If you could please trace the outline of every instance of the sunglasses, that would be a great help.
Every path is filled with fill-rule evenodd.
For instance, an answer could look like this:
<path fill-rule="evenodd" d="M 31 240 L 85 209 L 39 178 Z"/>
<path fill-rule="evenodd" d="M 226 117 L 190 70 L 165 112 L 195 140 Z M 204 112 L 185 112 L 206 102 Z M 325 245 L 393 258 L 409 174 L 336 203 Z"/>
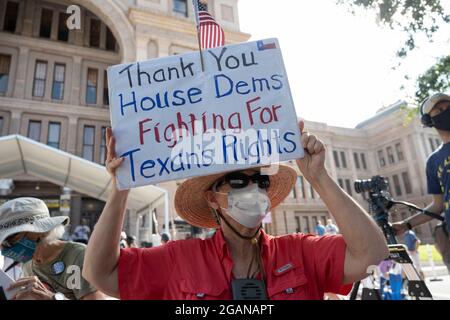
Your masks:
<path fill-rule="evenodd" d="M 268 175 L 261 175 L 260 173 L 256 173 L 251 175 L 248 175 L 242 172 L 233 172 L 226 175 L 221 182 L 216 185 L 216 188 L 223 184 L 223 183 L 227 183 L 231 188 L 236 189 L 244 188 L 249 185 L 250 181 L 257 183 L 259 188 L 264 189 L 268 189 L 270 186 L 270 180 Z"/>

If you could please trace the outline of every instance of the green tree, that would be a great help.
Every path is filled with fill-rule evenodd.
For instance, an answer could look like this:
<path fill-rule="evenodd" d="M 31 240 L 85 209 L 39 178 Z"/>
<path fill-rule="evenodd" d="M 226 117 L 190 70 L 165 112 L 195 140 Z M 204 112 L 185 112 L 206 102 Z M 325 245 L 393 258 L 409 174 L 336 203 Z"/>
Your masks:
<path fill-rule="evenodd" d="M 441 0 L 336 0 L 338 4 L 342 4 L 347 6 L 354 15 L 357 7 L 371 10 L 376 12 L 377 19 L 381 24 L 386 25 L 393 29 L 400 29 L 406 34 L 407 38 L 404 44 L 397 52 L 398 57 L 405 57 L 409 51 L 413 50 L 416 46 L 417 37 L 424 35 L 431 41 L 434 35 L 443 23 L 450 23 L 450 14 L 446 13 L 441 3 Z"/>
<path fill-rule="evenodd" d="M 439 92 L 445 92 L 450 89 L 450 55 L 440 58 L 438 62 L 421 75 L 417 80 L 417 90 L 415 94 L 415 98 L 416 102 L 420 103 L 431 94 Z"/>
<path fill-rule="evenodd" d="M 354 15 L 358 7 L 376 12 L 377 19 L 381 24 L 386 25 L 393 29 L 402 30 L 406 35 L 406 41 L 397 52 L 397 56 L 401 58 L 406 57 L 408 53 L 416 48 L 417 38 L 424 34 L 429 41 L 433 41 L 433 36 L 443 24 L 450 24 L 450 14 L 446 13 L 441 0 L 336 0 L 338 4 L 346 5 Z M 432 94 L 438 92 L 444 92 L 450 88 L 450 55 L 440 58 L 435 65 L 431 67 L 416 80 L 417 89 L 414 99 L 418 106 L 427 97 Z M 409 118 L 416 115 L 418 108 L 409 114 Z"/>

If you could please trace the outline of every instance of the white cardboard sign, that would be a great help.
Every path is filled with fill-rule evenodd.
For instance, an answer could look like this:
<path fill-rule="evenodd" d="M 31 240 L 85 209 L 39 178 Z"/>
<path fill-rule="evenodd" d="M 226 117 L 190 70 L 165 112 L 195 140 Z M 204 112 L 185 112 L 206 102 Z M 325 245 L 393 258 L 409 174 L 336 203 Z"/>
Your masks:
<path fill-rule="evenodd" d="M 117 155 L 126 158 L 117 173 L 119 190 L 166 181 L 264 165 L 303 157 L 303 153 L 295 110 L 281 53 L 277 38 L 209 49 L 203 52 L 205 70 L 202 72 L 199 52 L 194 52 L 140 62 L 112 66 L 108 70 L 111 122 L 116 141 Z"/>

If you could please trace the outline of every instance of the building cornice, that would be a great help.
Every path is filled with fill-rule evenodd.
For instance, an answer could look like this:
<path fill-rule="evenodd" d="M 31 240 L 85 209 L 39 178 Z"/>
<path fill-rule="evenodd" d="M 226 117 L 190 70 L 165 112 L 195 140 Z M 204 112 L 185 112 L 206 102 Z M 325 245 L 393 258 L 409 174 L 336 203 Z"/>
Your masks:
<path fill-rule="evenodd" d="M 116 64 L 120 59 L 120 54 L 116 52 L 112 52 L 69 44 L 59 41 L 48 40 L 40 38 L 30 37 L 2 32 L 0 32 L 1 37 L 0 46 L 7 46 L 15 48 L 24 47 L 29 47 L 32 51 L 43 52 L 54 55 L 72 56 L 76 55 L 88 59 L 96 61 L 103 61 L 101 62 Z"/>
<path fill-rule="evenodd" d="M 109 108 L 95 107 L 83 106 L 68 104 L 64 104 L 46 101 L 41 101 L 4 97 L 0 97 L 0 110 L 15 111 L 19 111 L 23 113 L 34 113 L 42 115 L 56 116 L 72 118 L 81 118 L 94 119 L 102 121 L 110 121 L 110 115 Z"/>
<path fill-rule="evenodd" d="M 130 8 L 129 13 L 129 19 L 134 25 L 140 24 L 155 28 L 161 29 L 196 37 L 196 27 L 193 21 L 191 21 L 175 17 L 162 14 L 160 12 L 156 13 L 146 10 L 147 11 L 138 10 L 135 8 Z M 228 30 L 229 29 L 224 29 L 225 33 L 225 38 L 227 43 L 239 43 L 247 41 L 250 37 L 250 34 Z"/>

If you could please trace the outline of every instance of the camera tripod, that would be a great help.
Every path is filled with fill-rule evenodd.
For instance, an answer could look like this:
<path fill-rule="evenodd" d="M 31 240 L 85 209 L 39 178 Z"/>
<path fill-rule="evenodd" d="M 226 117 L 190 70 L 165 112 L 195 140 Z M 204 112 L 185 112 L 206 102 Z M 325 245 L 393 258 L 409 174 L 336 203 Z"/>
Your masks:
<path fill-rule="evenodd" d="M 442 221 L 444 218 L 440 216 L 422 209 L 412 204 L 401 201 L 395 201 L 386 196 L 381 190 L 374 191 L 369 191 L 369 210 L 375 214 L 374 219 L 382 230 L 387 242 L 389 250 L 389 257 L 385 260 L 390 260 L 400 265 L 403 272 L 406 276 L 408 283 L 408 295 L 418 300 L 429 300 L 433 299 L 431 294 L 425 283 L 421 278 L 410 257 L 404 245 L 398 244 L 394 230 L 388 220 L 389 210 L 393 205 L 398 204 L 404 205 L 411 209 L 433 217 L 434 218 Z M 361 300 L 382 300 L 382 296 L 379 289 L 373 288 L 362 288 Z M 350 296 L 350 300 L 356 300 L 361 281 L 355 283 Z"/>

